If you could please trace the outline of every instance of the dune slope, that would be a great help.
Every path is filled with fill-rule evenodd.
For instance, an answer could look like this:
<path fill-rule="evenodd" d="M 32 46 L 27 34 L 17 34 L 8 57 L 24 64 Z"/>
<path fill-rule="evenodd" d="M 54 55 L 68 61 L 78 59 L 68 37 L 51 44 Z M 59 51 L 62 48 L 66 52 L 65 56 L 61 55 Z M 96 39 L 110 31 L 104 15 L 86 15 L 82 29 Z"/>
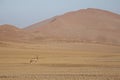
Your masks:
<path fill-rule="evenodd" d="M 34 40 L 39 41 L 41 38 L 46 39 L 55 40 L 72 41 L 90 42 L 101 43 L 110 44 L 114 44 L 119 45 L 120 43 L 120 15 L 107 11 L 98 9 L 93 9 L 89 8 L 91 9 L 83 9 L 78 11 L 70 12 L 60 16 L 57 16 L 48 20 L 45 20 L 47 21 L 46 24 L 44 20 L 43 24 L 42 22 L 35 24 L 32 25 L 24 29 L 34 34 Z"/>

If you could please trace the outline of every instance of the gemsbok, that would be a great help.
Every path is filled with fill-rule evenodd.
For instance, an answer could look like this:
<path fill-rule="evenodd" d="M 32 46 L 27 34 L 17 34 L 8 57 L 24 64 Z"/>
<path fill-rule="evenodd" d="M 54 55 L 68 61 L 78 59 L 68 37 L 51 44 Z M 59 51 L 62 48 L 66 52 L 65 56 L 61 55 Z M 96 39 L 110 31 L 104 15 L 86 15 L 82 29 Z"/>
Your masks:
<path fill-rule="evenodd" d="M 36 64 L 38 62 L 38 58 L 40 57 L 37 56 L 32 58 L 31 58 L 29 62 L 31 63 L 29 64 Z"/>

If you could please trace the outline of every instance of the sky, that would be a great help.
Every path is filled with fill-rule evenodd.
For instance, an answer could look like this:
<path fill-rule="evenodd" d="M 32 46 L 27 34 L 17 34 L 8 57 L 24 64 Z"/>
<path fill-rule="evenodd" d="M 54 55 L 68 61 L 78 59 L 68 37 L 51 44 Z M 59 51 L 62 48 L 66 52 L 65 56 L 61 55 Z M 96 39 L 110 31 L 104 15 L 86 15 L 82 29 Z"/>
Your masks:
<path fill-rule="evenodd" d="M 112 12 L 120 14 L 120 0 L 0 0 L 0 25 L 5 24 L 11 24 L 16 26 L 20 28 L 23 28 L 35 23 L 39 22 L 46 19 L 59 15 L 61 15 L 67 12 L 74 11 L 81 9 L 92 8 L 104 9 L 105 10 L 112 11 Z"/>

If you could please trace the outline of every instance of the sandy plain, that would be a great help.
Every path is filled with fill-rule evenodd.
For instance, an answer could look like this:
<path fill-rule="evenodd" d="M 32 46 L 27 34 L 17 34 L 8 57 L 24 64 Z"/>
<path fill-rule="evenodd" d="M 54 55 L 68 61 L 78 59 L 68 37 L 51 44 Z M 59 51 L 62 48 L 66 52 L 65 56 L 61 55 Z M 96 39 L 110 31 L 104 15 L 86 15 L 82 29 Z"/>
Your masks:
<path fill-rule="evenodd" d="M 0 80 L 120 80 L 120 46 L 106 45 L 97 44 L 89 43 L 83 43 L 63 42 L 55 42 L 50 41 L 46 42 L 42 42 L 38 44 L 28 43 L 22 43 L 4 42 L 0 42 Z M 38 60 L 36 63 L 30 64 L 30 60 L 38 55 Z"/>

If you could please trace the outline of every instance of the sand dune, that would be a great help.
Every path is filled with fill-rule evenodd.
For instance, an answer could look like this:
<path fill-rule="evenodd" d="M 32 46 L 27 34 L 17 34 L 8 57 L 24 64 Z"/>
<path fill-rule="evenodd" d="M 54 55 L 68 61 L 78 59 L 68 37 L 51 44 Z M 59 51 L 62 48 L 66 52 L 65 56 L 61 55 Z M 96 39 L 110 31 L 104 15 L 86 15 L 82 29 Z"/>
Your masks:
<path fill-rule="evenodd" d="M 67 13 L 63 15 L 57 16 L 48 20 L 47 20 L 42 23 L 42 22 L 35 24 L 32 25 L 24 29 L 30 31 L 32 31 L 30 32 L 35 34 L 34 40 L 38 41 L 43 37 L 45 40 L 46 38 L 51 39 L 58 40 L 73 41 L 90 42 L 112 44 L 120 45 L 120 15 L 107 11 L 97 9 L 93 9 L 89 8 L 91 9 L 85 9 L 77 11 Z"/>
<path fill-rule="evenodd" d="M 10 41 L 15 42 L 19 42 L 17 41 L 25 42 L 28 38 L 30 34 L 31 33 L 27 33 L 25 30 L 18 28 L 15 26 L 7 24 L 3 25 L 0 25 L 0 41 L 8 41 L 12 42 Z"/>
<path fill-rule="evenodd" d="M 87 9 L 82 9 L 77 11 L 69 12 L 59 16 L 54 17 L 50 19 L 42 21 L 27 27 L 23 29 L 19 29 L 14 26 L 8 25 L 1 25 L 0 30 L 0 40 L 5 41 L 15 41 L 32 42 L 37 42 L 54 40 L 55 41 L 75 42 L 81 42 L 94 43 L 111 44 L 116 45 L 120 45 L 120 15 L 107 11 L 98 9 L 94 9 L 91 8 Z"/>

